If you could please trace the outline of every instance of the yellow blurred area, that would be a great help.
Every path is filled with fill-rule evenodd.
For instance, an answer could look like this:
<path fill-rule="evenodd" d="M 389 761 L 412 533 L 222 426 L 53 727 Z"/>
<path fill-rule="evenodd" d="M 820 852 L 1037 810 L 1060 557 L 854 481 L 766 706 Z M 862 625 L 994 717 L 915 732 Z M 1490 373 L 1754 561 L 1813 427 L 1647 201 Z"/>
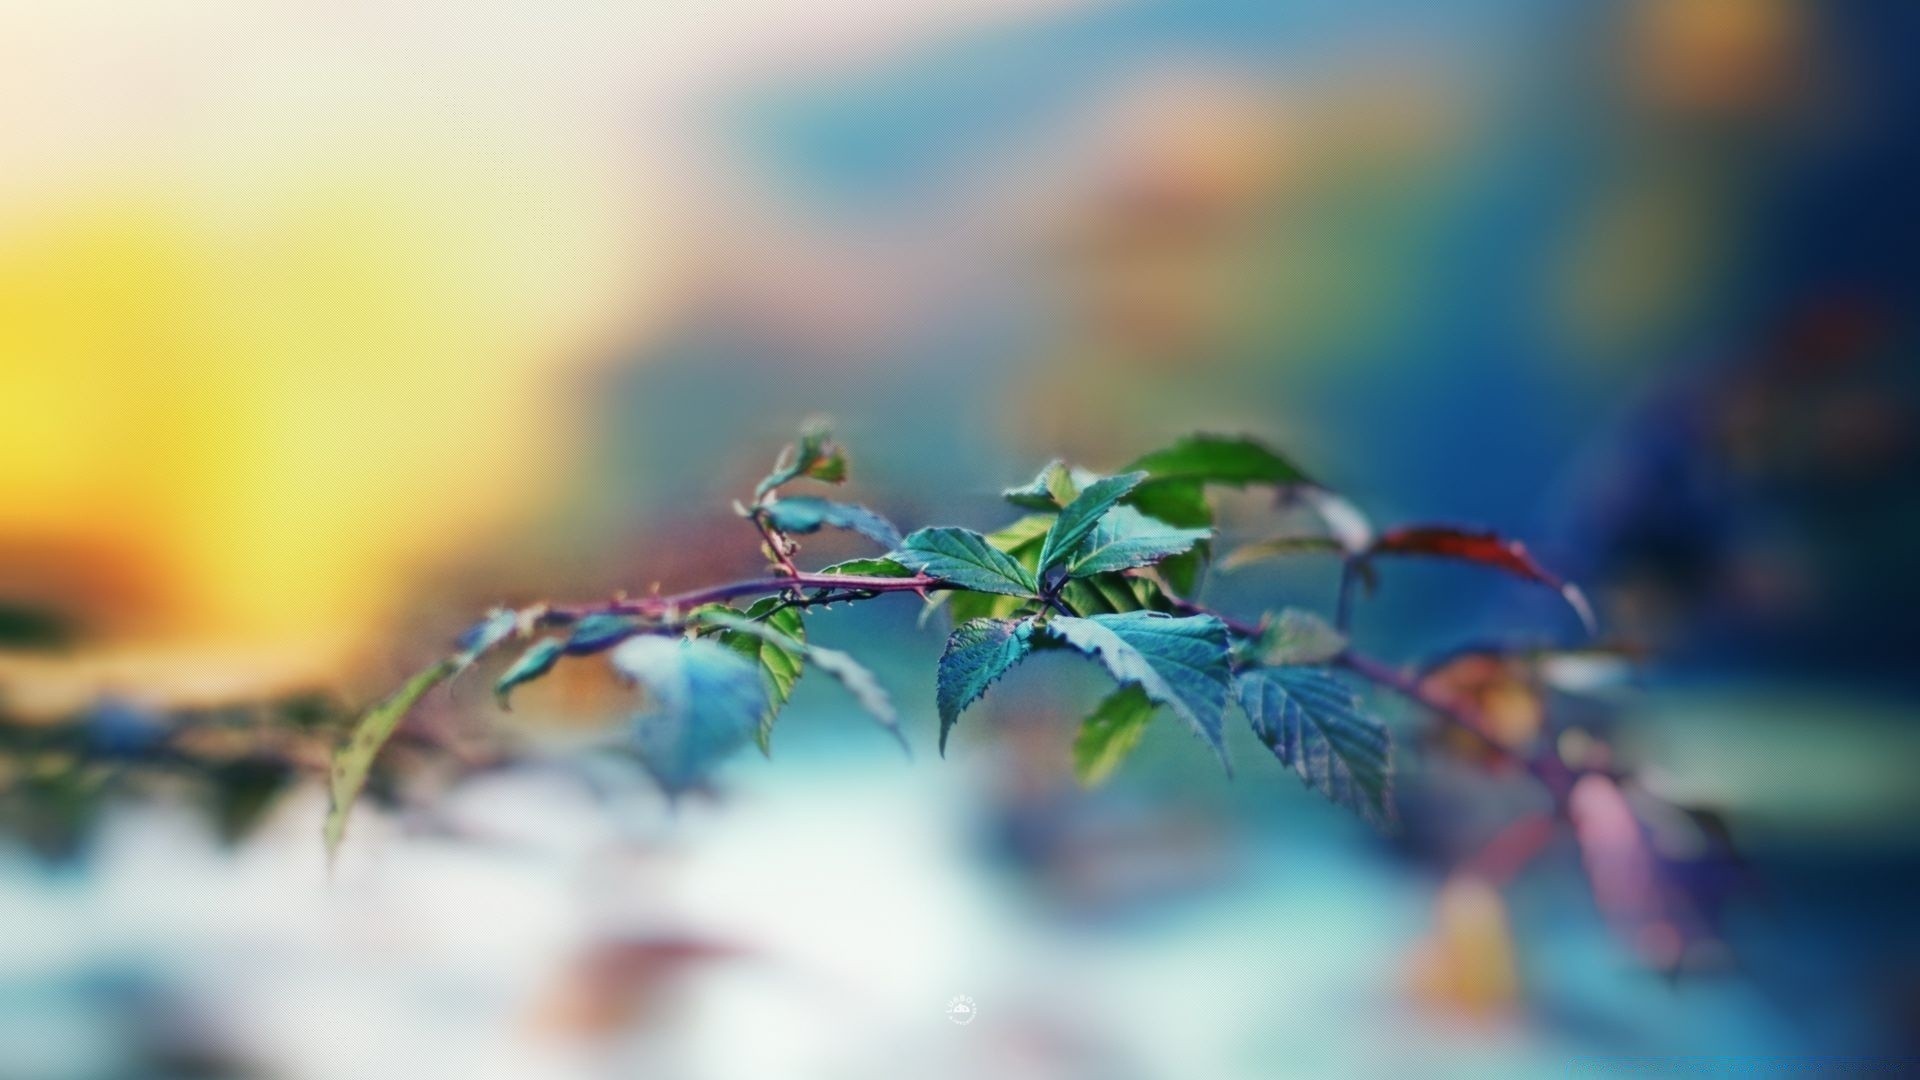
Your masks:
<path fill-rule="evenodd" d="M 1513 1009 L 1520 986 L 1506 904 L 1497 887 L 1467 873 L 1449 878 L 1441 887 L 1435 899 L 1434 925 L 1430 935 L 1416 945 L 1408 959 L 1407 982 L 1412 993 L 1425 1004 L 1465 1018 L 1493 1021 Z"/>
<path fill-rule="evenodd" d="M 414 85 L 405 67 L 274 64 L 270 87 L 237 55 L 231 17 L 220 35 L 129 36 L 128 27 L 17 10 L 0 14 L 0 81 L 12 101 L 44 104 L 0 120 L 0 492 L 0 602 L 58 612 L 95 644 L 77 664 L 34 665 L 85 685 L 131 675 L 148 688 L 246 677 L 272 683 L 327 674 L 405 598 L 406 581 L 532 505 L 575 425 L 564 366 L 608 355 L 661 307 L 665 242 L 631 171 L 580 132 L 506 95 L 460 95 L 457 86 Z M 76 85 L 75 73 L 112 67 L 122 84 Z M 298 36 L 282 30 L 273 45 L 298 49 Z"/>

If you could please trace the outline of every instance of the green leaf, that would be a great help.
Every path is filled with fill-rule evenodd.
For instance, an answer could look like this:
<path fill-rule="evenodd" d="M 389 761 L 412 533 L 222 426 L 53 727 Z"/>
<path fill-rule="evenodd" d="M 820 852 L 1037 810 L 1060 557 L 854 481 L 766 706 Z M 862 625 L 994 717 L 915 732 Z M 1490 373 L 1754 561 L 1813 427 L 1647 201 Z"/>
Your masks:
<path fill-rule="evenodd" d="M 1053 513 L 1027 515 L 1006 526 L 987 535 L 988 542 L 996 548 L 1007 553 L 1031 569 L 1038 566 L 1039 554 L 1045 537 L 1056 519 Z"/>
<path fill-rule="evenodd" d="M 1257 667 L 1244 670 L 1235 679 L 1235 693 L 1257 736 L 1308 785 L 1336 803 L 1354 810 L 1376 827 L 1390 828 L 1395 820 L 1391 786 L 1390 737 L 1382 724 L 1360 712 L 1360 703 L 1353 691 L 1322 668 Z"/>
<path fill-rule="evenodd" d="M 649 703 L 632 721 L 630 734 L 633 750 L 670 799 L 700 784 L 719 763 L 740 749 L 751 737 L 766 706 L 765 691 L 757 669 L 734 650 L 706 639 L 679 639 L 648 635 L 629 639 L 612 652 L 610 660 L 617 671 L 646 689 Z"/>
<path fill-rule="evenodd" d="M 1213 522 L 1212 509 L 1206 498 L 1204 483 L 1196 480 L 1156 480 L 1151 477 L 1122 501 L 1155 519 L 1177 527 L 1210 527 Z"/>
<path fill-rule="evenodd" d="M 1043 575 L 1049 569 L 1065 561 L 1095 528 L 1102 517 L 1121 499 L 1147 477 L 1145 473 L 1134 472 L 1100 480 L 1088 486 L 1069 504 L 1064 508 L 1043 540 L 1037 572 Z"/>
<path fill-rule="evenodd" d="M 1222 731 L 1222 719 L 1231 681 L 1227 627 L 1214 616 L 1173 617 L 1145 611 L 1083 618 L 1057 616 L 1041 624 L 1048 635 L 1100 661 L 1119 683 L 1139 686 L 1152 701 L 1167 705 L 1212 747 L 1230 772 Z"/>
<path fill-rule="evenodd" d="M 1140 578 L 1130 578 L 1119 572 L 1066 581 L 1059 596 L 1076 615 L 1117 614 L 1145 610 L 1167 610 L 1165 595 L 1153 582 Z"/>
<path fill-rule="evenodd" d="M 1289 460 L 1252 438 L 1197 434 L 1135 460 L 1128 468 L 1149 472 L 1149 479 L 1137 489 L 1129 501 L 1146 514 L 1176 527 L 1204 527 L 1212 525 L 1212 512 L 1205 499 L 1205 484 L 1244 486 L 1254 483 L 1294 486 L 1310 485 L 1310 479 Z M 1192 553 L 1177 556 L 1160 565 L 1161 574 L 1181 595 L 1191 595 L 1197 589 L 1209 546 L 1201 542 Z"/>
<path fill-rule="evenodd" d="M 935 594 L 933 600 L 948 605 L 952 621 L 956 626 L 981 618 L 1004 619 L 1034 612 L 1039 608 L 1038 602 L 1030 598 L 958 590 Z"/>
<path fill-rule="evenodd" d="M 1211 536 L 1211 530 L 1175 528 L 1147 516 L 1132 507 L 1116 506 L 1103 516 L 1068 562 L 1069 575 L 1077 578 L 1155 564 L 1169 556 L 1185 552 Z"/>
<path fill-rule="evenodd" d="M 566 651 L 566 643 L 558 638 L 548 637 L 537 641 L 523 652 L 495 683 L 494 690 L 500 709 L 509 709 L 511 690 L 546 675 Z"/>
<path fill-rule="evenodd" d="M 1030 653 L 1034 622 L 1031 618 L 1019 620 L 977 619 L 961 625 L 949 637 L 937 670 L 937 703 L 941 723 L 939 745 L 943 756 L 949 732 L 963 710 L 980 698 L 992 684 Z"/>
<path fill-rule="evenodd" d="M 1053 512 L 1073 501 L 1083 487 L 1099 479 L 1098 475 L 1083 469 L 1068 466 L 1063 460 L 1056 459 L 1046 465 L 1034 479 L 1026 485 L 1005 490 L 1002 496 L 1010 503 L 1028 509 Z"/>
<path fill-rule="evenodd" d="M 463 661 L 457 656 L 443 660 L 416 674 L 391 695 L 368 710 L 359 721 L 347 741 L 336 749 L 332 757 L 329 773 L 330 810 L 325 821 L 323 833 L 329 861 L 333 857 L 344 834 L 348 817 L 364 786 L 374 760 L 404 718 L 426 693 L 461 669 Z"/>
<path fill-rule="evenodd" d="M 1139 487 L 1124 501 L 1149 517 L 1175 527 L 1210 529 L 1213 523 L 1213 513 L 1202 482 L 1183 480 L 1154 481 L 1150 479 Z M 1178 595 L 1191 596 L 1198 592 L 1201 576 L 1211 552 L 1211 540 L 1201 540 L 1190 551 L 1170 557 L 1158 565 L 1159 573 Z"/>
<path fill-rule="evenodd" d="M 848 473 L 846 457 L 840 447 L 832 441 L 830 425 L 823 418 L 812 418 L 803 424 L 799 441 L 785 447 L 777 460 L 773 471 L 760 482 L 755 491 L 756 501 L 771 491 L 802 476 L 830 483 L 844 483 Z"/>
<path fill-rule="evenodd" d="M 632 636 L 647 624 L 637 617 L 613 613 L 597 612 L 585 615 L 573 624 L 564 645 L 567 655 L 579 656 L 590 655 L 607 649 Z"/>
<path fill-rule="evenodd" d="M 1082 785 L 1090 788 L 1100 785 L 1116 771 L 1142 739 L 1155 705 L 1139 686 L 1127 686 L 1110 695 L 1084 720 L 1073 745 L 1074 774 Z"/>
<path fill-rule="evenodd" d="M 1255 653 L 1263 664 L 1280 666 L 1316 665 L 1326 663 L 1345 651 L 1349 643 L 1347 637 L 1318 615 L 1304 609 L 1288 608 L 1271 624 L 1265 628 L 1255 646 Z"/>
<path fill-rule="evenodd" d="M 743 618 L 765 629 L 766 633 L 745 632 L 735 629 L 724 630 L 719 637 L 720 643 L 734 650 L 752 663 L 760 673 L 767 698 L 755 735 L 756 742 L 763 754 L 770 754 L 770 739 L 779 711 L 787 702 L 804 669 L 805 628 L 801 610 L 795 607 L 782 607 L 779 597 L 767 597 L 757 601 L 747 609 Z M 694 618 L 702 622 L 711 622 L 707 615 L 723 613 L 732 618 L 731 609 L 716 608 L 694 613 Z"/>
<path fill-rule="evenodd" d="M 1028 597 L 1038 592 L 1033 573 L 1008 554 L 991 545 L 986 538 L 970 530 L 948 527 L 920 529 L 906 538 L 900 547 L 887 558 L 956 586 L 974 591 Z"/>
<path fill-rule="evenodd" d="M 1290 460 L 1251 437 L 1194 434 L 1136 460 L 1127 469 L 1146 471 L 1156 483 L 1176 480 L 1237 485 L 1260 483 L 1286 486 L 1311 484 L 1312 480 Z"/>
<path fill-rule="evenodd" d="M 884 517 L 862 506 L 810 496 L 789 496 L 767 505 L 761 509 L 769 525 L 782 532 L 792 534 L 810 534 L 825 526 L 854 531 L 890 549 L 899 545 L 902 538 L 897 529 Z"/>
<path fill-rule="evenodd" d="M 821 569 L 817 573 L 829 575 L 864 577 L 913 577 L 913 571 L 888 558 L 867 558 L 843 561 Z"/>
<path fill-rule="evenodd" d="M 731 632 L 756 638 L 778 651 L 784 651 L 807 661 L 839 682 L 880 726 L 894 736 L 904 751 L 910 752 L 890 697 L 871 672 L 844 652 L 807 643 L 768 625 L 722 610 L 702 612 L 699 616 L 699 622 L 722 627 Z"/>
<path fill-rule="evenodd" d="M 824 451 L 804 470 L 804 475 L 808 478 L 831 484 L 841 484 L 847 480 L 849 473 L 848 460 L 843 449 L 836 444 L 828 444 Z"/>

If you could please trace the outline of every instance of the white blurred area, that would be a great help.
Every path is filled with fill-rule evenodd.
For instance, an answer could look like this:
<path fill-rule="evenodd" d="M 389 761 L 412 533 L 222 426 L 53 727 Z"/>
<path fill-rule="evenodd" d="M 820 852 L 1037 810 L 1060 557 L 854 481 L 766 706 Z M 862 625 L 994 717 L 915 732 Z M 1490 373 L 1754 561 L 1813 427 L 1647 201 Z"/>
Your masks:
<path fill-rule="evenodd" d="M 1417 1075 L 1491 1075 L 1537 1063 L 1546 1046 L 1498 1018 L 1464 1024 L 1415 1009 L 1402 984 L 1402 956 L 1429 923 L 1425 888 L 1397 870 L 1306 843 L 1282 859 L 1249 859 L 1234 872 L 1241 889 L 1204 890 L 1115 920 L 1083 919 L 1041 903 L 1008 873 L 983 872 L 975 825 L 956 810 L 977 804 L 984 759 L 967 766 L 825 770 L 742 764 L 726 806 L 689 805 L 668 819 L 652 794 L 619 787 L 604 804 L 563 774 L 529 771 L 473 781 L 408 825 L 364 807 L 329 888 L 312 825 L 320 809 L 312 793 L 282 805 L 264 828 L 231 854 L 213 847 L 195 820 L 151 807 L 116 815 L 82 878 L 56 888 L 32 874 L 0 873 L 0 948 L 15 997 L 0 1023 L 0 1055 L 19 1076 L 107 1076 L 160 1046 L 214 1047 L 239 1074 L 321 1078 L 796 1077 L 922 1077 L 1249 1077 L 1277 1075 Z M 946 1004 L 961 993 L 978 1003 L 973 1023 L 954 1025 Z"/>

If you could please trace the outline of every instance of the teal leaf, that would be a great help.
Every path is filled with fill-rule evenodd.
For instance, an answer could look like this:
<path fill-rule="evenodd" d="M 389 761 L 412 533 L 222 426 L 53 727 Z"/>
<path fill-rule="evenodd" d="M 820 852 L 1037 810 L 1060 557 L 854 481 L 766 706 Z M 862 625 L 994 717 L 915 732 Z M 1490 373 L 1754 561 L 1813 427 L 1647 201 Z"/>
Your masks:
<path fill-rule="evenodd" d="M 1311 479 L 1289 459 L 1251 437 L 1196 434 L 1185 437 L 1166 447 L 1137 459 L 1127 469 L 1147 472 L 1155 483 L 1179 480 L 1243 486 L 1256 483 L 1289 486 L 1312 484 Z"/>
<path fill-rule="evenodd" d="M 1127 506 L 1116 506 L 1102 517 L 1068 562 L 1068 575 L 1077 578 L 1155 564 L 1168 556 L 1184 553 L 1211 536 L 1210 528 L 1184 529 L 1167 525 Z"/>
<path fill-rule="evenodd" d="M 1235 693 L 1258 738 L 1308 785 L 1336 803 L 1354 810 L 1376 827 L 1389 828 L 1394 824 L 1390 738 L 1382 723 L 1362 713 L 1355 693 L 1323 668 L 1257 667 L 1244 670 L 1235 679 Z"/>
<path fill-rule="evenodd" d="M 897 529 L 884 517 L 862 506 L 810 496 L 789 496 L 767 505 L 761 509 L 769 525 L 782 532 L 792 534 L 810 534 L 825 526 L 854 531 L 890 549 L 900 545 L 902 538 Z"/>
<path fill-rule="evenodd" d="M 1108 696 L 1083 722 L 1072 749 L 1075 776 L 1082 785 L 1090 788 L 1100 785 L 1115 772 L 1140 742 L 1155 707 L 1153 702 L 1139 686 L 1126 686 Z"/>
<path fill-rule="evenodd" d="M 1062 510 L 1042 543 L 1037 572 L 1043 574 L 1052 567 L 1065 561 L 1095 528 L 1100 520 L 1114 505 L 1147 477 L 1145 473 L 1133 472 L 1100 480 L 1088 486 Z"/>
<path fill-rule="evenodd" d="M 970 530 L 948 527 L 920 529 L 906 538 L 900 547 L 887 556 L 894 561 L 958 587 L 976 591 L 1016 596 L 1033 596 L 1038 590 L 1033 573 L 1008 554 L 991 545 L 986 538 Z"/>
<path fill-rule="evenodd" d="M 373 762 L 405 717 L 426 693 L 461 669 L 463 661 L 457 656 L 441 661 L 417 673 L 391 695 L 368 710 L 357 723 L 347 741 L 335 750 L 329 768 L 330 807 L 323 829 L 326 851 L 330 861 L 343 837 L 349 815 L 364 787 Z"/>
<path fill-rule="evenodd" d="M 744 619 L 763 628 L 765 633 L 724 630 L 718 640 L 754 664 L 761 675 L 767 701 L 755 733 L 755 740 L 763 754 L 769 754 L 772 731 L 779 712 L 789 699 L 804 669 L 805 628 L 801 608 L 781 606 L 779 597 L 766 597 L 756 602 L 745 611 Z M 724 608 L 713 608 L 695 614 L 700 621 L 706 621 L 709 614 L 732 613 Z"/>
<path fill-rule="evenodd" d="M 510 709 L 510 693 L 514 688 L 542 677 L 552 670 L 558 660 L 566 652 L 566 643 L 561 639 L 549 637 L 536 642 L 524 651 L 495 682 L 494 690 L 500 709 Z"/>
<path fill-rule="evenodd" d="M 943 756 L 949 732 L 962 711 L 982 696 L 992 684 L 1027 656 L 1030 650 L 1034 621 L 1030 618 L 1020 620 L 978 619 L 963 624 L 950 635 L 937 670 L 937 704 L 941 723 L 939 745 Z"/>
<path fill-rule="evenodd" d="M 1202 615 L 1177 618 L 1158 613 L 1141 611 L 1123 614 L 1052 618 L 1042 625 L 1050 636 L 1100 661 L 1119 683 L 1139 686 L 1151 700 L 1168 706 L 1209 744 L 1230 772 L 1222 730 L 1222 719 L 1231 682 L 1227 628 L 1217 617 Z"/>
<path fill-rule="evenodd" d="M 1265 628 L 1254 646 L 1255 653 L 1263 664 L 1278 666 L 1319 665 L 1330 661 L 1345 651 L 1349 643 L 1347 637 L 1317 614 L 1297 607 L 1283 610 L 1276 620 Z"/>
<path fill-rule="evenodd" d="M 564 646 L 566 654 L 576 656 L 590 655 L 608 649 L 638 632 L 645 624 L 637 617 L 613 613 L 597 612 L 585 615 L 573 624 Z"/>
<path fill-rule="evenodd" d="M 698 621 L 723 628 L 731 633 L 756 638 L 774 648 L 810 663 L 836 680 L 876 722 L 899 742 L 903 750 L 910 752 L 890 697 L 869 670 L 844 652 L 807 643 L 781 631 L 763 621 L 758 622 L 724 609 L 710 610 L 698 614 Z"/>
<path fill-rule="evenodd" d="M 989 544 L 1008 554 L 1030 571 L 1038 565 L 1039 550 L 1047 532 L 1052 526 L 1055 516 L 1051 514 L 1031 514 L 985 536 Z M 1007 618 L 1032 606 L 1028 598 L 972 592 L 948 592 L 935 595 L 935 601 L 949 603 L 953 622 L 956 626 L 977 618 Z"/>
<path fill-rule="evenodd" d="M 670 799 L 702 783 L 718 764 L 737 751 L 752 737 L 766 704 L 764 687 L 756 667 L 733 650 L 707 639 L 688 640 L 651 635 L 630 638 L 611 653 L 611 663 L 622 675 L 645 688 L 649 703 L 631 722 L 630 736 L 633 751 Z"/>

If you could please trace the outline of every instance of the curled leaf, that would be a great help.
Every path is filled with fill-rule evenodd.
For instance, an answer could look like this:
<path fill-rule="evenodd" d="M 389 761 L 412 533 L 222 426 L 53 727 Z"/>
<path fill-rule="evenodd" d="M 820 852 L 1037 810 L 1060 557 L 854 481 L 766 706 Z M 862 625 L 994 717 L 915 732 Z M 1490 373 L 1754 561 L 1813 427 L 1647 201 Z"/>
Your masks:
<path fill-rule="evenodd" d="M 789 496 L 764 506 L 761 511 L 769 525 L 782 532 L 801 535 L 813 533 L 825 526 L 853 531 L 891 549 L 899 545 L 903 539 L 897 529 L 884 517 L 862 506 L 810 496 Z"/>
<path fill-rule="evenodd" d="M 1367 554 L 1417 555 L 1452 559 L 1489 567 L 1558 591 L 1590 633 L 1597 633 L 1597 623 L 1582 590 L 1548 571 L 1535 560 L 1522 542 L 1506 539 L 1491 531 L 1471 530 L 1448 526 L 1408 526 L 1384 532 L 1371 546 Z"/>
<path fill-rule="evenodd" d="M 514 688 L 542 677 L 552 670 L 558 660 L 566 651 L 566 641 L 550 637 L 536 642 L 525 650 L 496 681 L 494 690 L 500 709 L 510 709 L 510 694 Z"/>
<path fill-rule="evenodd" d="M 829 483 L 841 483 L 846 480 L 848 471 L 846 457 L 840 447 L 832 441 L 830 424 L 824 418 L 811 418 L 803 425 L 799 440 L 783 449 L 772 472 L 757 485 L 755 492 L 756 501 L 776 488 L 803 476 Z"/>

